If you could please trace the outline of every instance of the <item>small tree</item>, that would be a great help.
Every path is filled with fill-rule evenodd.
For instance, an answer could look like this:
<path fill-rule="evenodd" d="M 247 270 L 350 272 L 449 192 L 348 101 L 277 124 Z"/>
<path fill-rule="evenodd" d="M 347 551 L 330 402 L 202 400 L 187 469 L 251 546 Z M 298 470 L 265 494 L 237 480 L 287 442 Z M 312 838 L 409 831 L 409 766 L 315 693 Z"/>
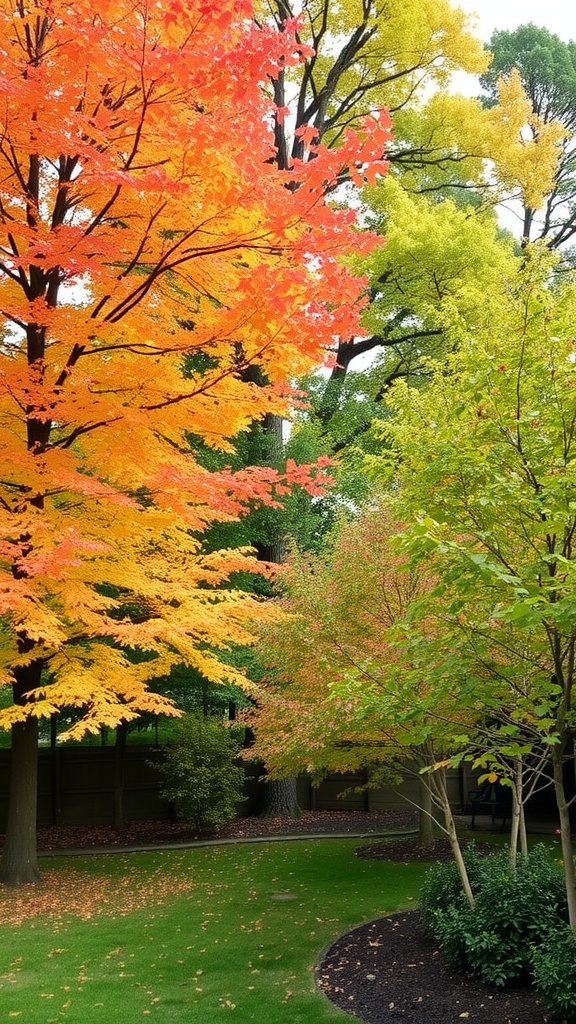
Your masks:
<path fill-rule="evenodd" d="M 237 805 L 243 798 L 242 788 L 244 779 L 244 771 L 236 762 L 239 745 L 231 732 L 216 718 L 196 713 L 185 715 L 179 722 L 175 734 L 173 744 L 165 749 L 165 761 L 156 766 L 165 782 L 161 792 L 164 798 L 176 803 L 178 816 L 183 820 L 190 821 L 199 832 L 223 824 L 236 816 Z"/>
<path fill-rule="evenodd" d="M 574 707 L 576 653 L 575 556 L 576 519 L 574 441 L 576 434 L 574 331 L 576 290 L 571 279 L 556 288 L 551 280 L 552 257 L 528 250 L 521 278 L 508 283 L 509 311 L 499 320 L 488 319 L 484 330 L 466 338 L 450 360 L 435 368 L 428 389 L 417 391 L 399 384 L 392 402 L 397 416 L 386 432 L 386 441 L 394 440 L 398 456 L 397 490 L 405 520 L 413 519 L 412 546 L 417 555 L 426 556 L 433 551 L 443 585 L 433 596 L 436 603 L 452 593 L 451 612 L 478 641 L 486 636 L 479 653 L 490 655 L 484 676 L 476 671 L 472 680 L 474 705 L 490 713 L 500 686 L 500 703 L 512 723 L 497 728 L 491 739 L 491 751 L 501 756 L 504 742 L 526 738 L 525 755 L 546 750 L 558 810 L 570 924 L 576 932 L 576 885 L 569 811 L 575 800 L 566 787 L 564 767 L 570 761 L 576 725 Z M 488 645 L 501 651 L 500 665 Z M 443 659 L 439 671 L 446 678 L 447 659 Z"/>
<path fill-rule="evenodd" d="M 411 571 L 406 557 L 390 546 L 390 537 L 400 528 L 384 503 L 378 503 L 351 522 L 343 522 L 331 537 L 331 546 L 322 556 L 294 556 L 280 578 L 284 592 L 282 605 L 292 618 L 262 630 L 262 640 L 257 652 L 272 678 L 262 681 L 257 708 L 249 715 L 257 740 L 250 753 L 261 757 L 274 779 L 305 770 L 318 780 L 330 772 L 368 769 L 372 783 L 399 781 L 411 762 L 419 782 L 420 838 L 424 846 L 433 844 L 434 808 L 442 812 L 448 837 L 456 848 L 456 835 L 445 787 L 445 773 L 426 771 L 443 758 L 452 725 L 439 722 L 437 700 L 432 713 L 415 723 L 411 720 L 416 695 L 428 701 L 425 666 L 413 664 L 411 646 L 398 635 L 410 604 L 434 585 L 433 567 Z M 444 719 L 449 719 L 449 711 L 443 701 Z M 457 720 L 456 729 L 459 734 L 464 726 Z"/>

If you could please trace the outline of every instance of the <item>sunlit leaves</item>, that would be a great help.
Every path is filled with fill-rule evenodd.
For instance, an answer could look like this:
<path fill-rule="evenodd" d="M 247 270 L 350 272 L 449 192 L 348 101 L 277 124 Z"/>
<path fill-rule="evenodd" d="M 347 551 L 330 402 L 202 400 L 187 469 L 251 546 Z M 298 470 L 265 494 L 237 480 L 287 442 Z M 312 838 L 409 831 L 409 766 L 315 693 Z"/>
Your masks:
<path fill-rule="evenodd" d="M 299 62 L 307 51 L 292 32 L 256 25 L 245 2 L 102 3 L 95 18 L 92 4 L 0 5 L 1 87 L 8 100 L 1 115 L 0 296 L 4 328 L 0 342 L 0 608 L 8 639 L 2 654 L 2 680 L 9 684 L 25 677 L 28 700 L 0 718 L 3 725 L 68 706 L 87 709 L 73 734 L 130 719 L 140 710 L 171 711 L 171 703 L 147 692 L 148 682 L 182 661 L 213 681 L 240 682 L 240 673 L 219 663 L 218 653 L 251 640 L 250 620 L 271 615 L 255 598 L 226 588 L 232 573 L 257 567 L 246 549 L 202 556 L 198 538 L 213 521 L 230 522 L 255 502 L 273 502 L 293 483 L 319 494 L 325 469 L 289 466 L 282 477 L 263 468 L 209 472 L 195 458 L 186 439 L 195 435 L 207 446 L 230 454 L 234 437 L 258 417 L 290 408 L 292 378 L 323 360 L 325 349 L 357 330 L 362 283 L 339 260 L 353 248 L 368 251 L 373 240 L 354 233 L 354 214 L 327 206 L 323 190 L 347 166 L 361 179 L 389 139 L 389 122 L 375 114 L 344 139 L 341 155 L 318 146 L 313 160 L 281 174 L 273 162 L 272 106 L 262 82 Z M 251 366 L 269 383 L 257 388 L 249 379 Z M 136 664 L 133 650 L 146 652 Z"/>

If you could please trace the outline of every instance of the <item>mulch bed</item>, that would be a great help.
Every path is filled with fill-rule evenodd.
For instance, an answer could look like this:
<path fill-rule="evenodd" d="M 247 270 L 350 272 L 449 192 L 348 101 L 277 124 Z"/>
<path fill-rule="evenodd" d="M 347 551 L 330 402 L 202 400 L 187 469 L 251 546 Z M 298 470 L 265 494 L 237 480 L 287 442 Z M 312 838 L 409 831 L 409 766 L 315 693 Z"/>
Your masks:
<path fill-rule="evenodd" d="M 556 1024 L 556 1020 L 542 1005 L 531 991 L 524 989 L 496 990 L 487 987 L 471 976 L 458 972 L 445 963 L 437 946 L 425 935 L 417 910 L 392 915 L 361 927 L 339 938 L 325 954 L 317 970 L 318 986 L 334 1004 L 370 1024 L 391 1024 L 401 1021 L 405 1024 Z"/>
<path fill-rule="evenodd" d="M 441 838 L 435 840 L 432 846 L 422 846 L 414 835 L 407 837 L 391 837 L 360 846 L 354 851 L 356 856 L 366 859 L 384 860 L 401 863 L 448 861 L 452 859 L 452 853 L 448 840 Z M 488 842 L 480 842 L 474 841 L 476 852 L 482 855 L 493 854 L 500 847 Z M 467 840 L 460 840 L 463 847 L 467 846 Z"/>

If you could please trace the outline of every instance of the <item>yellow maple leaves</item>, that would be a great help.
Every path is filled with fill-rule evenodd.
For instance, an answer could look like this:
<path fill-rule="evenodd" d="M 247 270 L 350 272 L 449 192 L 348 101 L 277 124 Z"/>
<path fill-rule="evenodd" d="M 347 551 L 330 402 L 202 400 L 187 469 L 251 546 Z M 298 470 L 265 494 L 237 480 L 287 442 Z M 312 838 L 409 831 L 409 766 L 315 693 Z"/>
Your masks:
<path fill-rule="evenodd" d="M 526 206 L 532 209 L 541 207 L 545 198 L 552 190 L 558 162 L 567 132 L 560 122 L 554 120 L 546 122 L 533 111 L 531 103 L 524 90 L 518 70 L 513 70 L 509 77 L 500 77 L 498 84 L 498 105 L 486 111 L 484 117 L 488 141 L 496 164 L 496 174 L 505 189 L 519 192 Z"/>

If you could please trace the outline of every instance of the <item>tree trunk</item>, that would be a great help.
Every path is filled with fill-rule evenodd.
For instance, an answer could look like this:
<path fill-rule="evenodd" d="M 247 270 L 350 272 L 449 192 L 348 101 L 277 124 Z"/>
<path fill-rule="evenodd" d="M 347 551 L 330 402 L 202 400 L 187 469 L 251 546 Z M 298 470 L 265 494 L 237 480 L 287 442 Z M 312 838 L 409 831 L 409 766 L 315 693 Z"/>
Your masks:
<path fill-rule="evenodd" d="M 264 805 L 259 817 L 268 818 L 278 817 L 289 818 L 298 818 L 302 812 L 297 800 L 297 778 L 288 778 L 277 780 L 266 780 L 264 790 Z"/>
<path fill-rule="evenodd" d="M 429 785 L 422 775 L 418 779 L 419 787 L 419 798 L 418 819 L 419 843 L 422 847 L 431 849 L 434 844 L 434 827 L 435 821 L 433 811 L 433 803 Z"/>
<path fill-rule="evenodd" d="M 12 727 L 12 742 L 8 818 L 0 870 L 0 881 L 10 888 L 42 881 L 38 865 L 36 833 L 37 813 L 38 735 L 38 720 L 31 716 L 21 723 L 15 723 Z"/>
<path fill-rule="evenodd" d="M 260 816 L 265 818 L 282 817 L 295 818 L 300 816 L 302 812 L 297 799 L 297 778 L 284 779 L 266 781 L 262 795 L 263 805 Z M 268 413 L 264 418 L 263 427 L 269 442 L 269 460 L 271 465 L 278 466 L 282 461 L 284 452 L 283 429 L 283 421 L 281 417 Z M 278 564 L 284 563 L 286 555 L 286 539 L 279 530 L 274 537 L 269 538 L 267 543 L 255 543 L 259 559 Z"/>
<path fill-rule="evenodd" d="M 561 744 L 553 748 L 552 754 L 555 795 L 559 817 L 564 876 L 570 926 L 576 933 L 576 874 L 574 860 L 574 852 L 572 848 L 569 803 L 566 798 L 564 783 L 563 751 L 565 747 Z"/>
<path fill-rule="evenodd" d="M 282 417 L 272 414 L 265 414 L 262 423 L 262 428 L 266 438 L 267 446 L 267 461 L 270 466 L 278 468 L 282 465 L 284 457 L 284 450 L 283 421 Z M 274 536 L 270 536 L 264 541 L 256 541 L 254 545 L 257 551 L 258 559 L 282 565 L 286 558 L 286 538 L 279 527 Z"/>
<path fill-rule="evenodd" d="M 510 868 L 512 872 L 516 871 L 518 855 L 518 850 L 520 831 L 520 822 L 522 807 L 518 801 L 514 788 L 512 794 L 512 810 L 509 855 L 509 860 Z"/>
<path fill-rule="evenodd" d="M 529 856 L 528 847 L 526 821 L 524 809 L 523 805 L 521 809 L 520 826 L 520 850 L 523 860 L 528 860 L 528 854 Z"/>
<path fill-rule="evenodd" d="M 510 867 L 513 872 L 517 869 L 518 847 L 521 836 L 523 817 L 523 766 L 522 759 L 519 755 L 515 762 L 514 773 L 512 784 L 512 811 L 509 856 Z"/>
<path fill-rule="evenodd" d="M 475 902 L 462 852 L 458 838 L 455 824 L 451 809 L 446 787 L 445 774 L 443 768 L 430 771 L 430 788 L 434 802 L 443 812 L 446 833 L 450 844 L 451 849 L 469 906 L 473 910 L 475 906 Z"/>

